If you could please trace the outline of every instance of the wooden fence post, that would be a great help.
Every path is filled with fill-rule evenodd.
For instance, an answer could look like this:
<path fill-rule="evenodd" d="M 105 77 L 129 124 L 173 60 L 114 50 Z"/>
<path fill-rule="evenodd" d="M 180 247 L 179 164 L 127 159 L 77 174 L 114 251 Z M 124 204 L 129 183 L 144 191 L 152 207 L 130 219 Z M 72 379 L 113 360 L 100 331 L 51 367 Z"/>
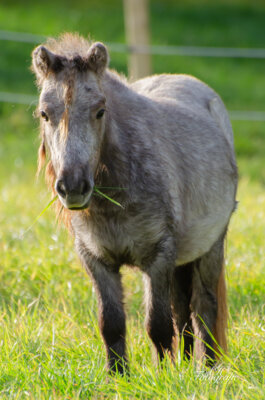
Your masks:
<path fill-rule="evenodd" d="M 151 55 L 143 52 L 137 54 L 137 50 L 134 50 L 134 46 L 142 46 L 146 47 L 150 45 L 149 22 L 149 0 L 123 0 L 124 4 L 125 29 L 127 43 L 130 48 L 129 61 L 129 76 L 133 81 L 151 74 Z"/>

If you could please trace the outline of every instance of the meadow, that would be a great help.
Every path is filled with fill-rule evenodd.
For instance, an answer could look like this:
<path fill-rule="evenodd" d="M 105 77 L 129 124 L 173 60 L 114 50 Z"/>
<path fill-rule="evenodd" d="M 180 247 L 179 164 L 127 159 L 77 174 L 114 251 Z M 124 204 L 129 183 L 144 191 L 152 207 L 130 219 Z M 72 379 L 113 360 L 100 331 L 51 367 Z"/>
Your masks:
<path fill-rule="evenodd" d="M 214 370 L 209 370 L 177 357 L 174 364 L 166 359 L 162 369 L 156 368 L 150 342 L 144 329 L 141 274 L 137 271 L 124 268 L 123 273 L 128 320 L 127 338 L 130 367 L 130 377 L 108 377 L 105 367 L 105 355 L 97 323 L 97 299 L 90 281 L 74 253 L 72 239 L 62 226 L 58 226 L 52 209 L 47 210 L 29 231 L 25 232 L 50 200 L 42 175 L 37 182 L 35 176 L 38 142 L 38 122 L 32 116 L 34 106 L 0 103 L 0 353 L 0 399 L 212 399 L 263 399 L 265 383 L 264 365 L 265 353 L 265 245 L 265 134 L 263 121 L 232 121 L 240 176 L 238 195 L 239 206 L 232 219 L 228 234 L 226 256 L 229 314 L 229 353 Z M 152 44 L 160 44 L 258 48 L 264 46 L 264 30 L 265 8 L 263 1 L 203 1 L 199 4 L 193 0 L 180 3 L 170 0 L 152 0 L 151 5 Z M 48 1 L 44 2 L 3 0 L 0 5 L 0 29 L 44 35 L 56 35 L 63 31 L 77 31 L 94 39 L 109 42 L 125 42 L 121 0 Z M 229 110 L 264 110 L 265 98 L 264 60 L 244 59 L 154 56 L 153 61 L 154 73 L 168 72 L 193 74 L 211 85 L 222 97 Z M 33 77 L 29 70 L 32 44 L 1 41 L 0 72 L 0 91 L 37 95 Z M 126 54 L 111 53 L 111 67 L 127 74 Z"/>

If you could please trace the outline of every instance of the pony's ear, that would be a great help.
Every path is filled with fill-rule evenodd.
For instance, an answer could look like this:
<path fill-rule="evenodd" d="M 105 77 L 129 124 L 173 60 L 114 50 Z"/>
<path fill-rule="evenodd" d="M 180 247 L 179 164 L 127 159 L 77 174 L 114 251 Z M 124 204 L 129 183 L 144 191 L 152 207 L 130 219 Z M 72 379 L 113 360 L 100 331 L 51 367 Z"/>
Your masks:
<path fill-rule="evenodd" d="M 101 74 L 105 70 L 108 65 L 109 59 L 107 48 L 102 43 L 98 42 L 96 42 L 90 47 L 88 52 L 87 59 L 89 67 L 95 72 Z"/>
<path fill-rule="evenodd" d="M 42 78 L 46 76 L 50 71 L 54 72 L 58 72 L 62 69 L 63 65 L 63 58 L 53 53 L 44 46 L 41 45 L 34 49 L 33 53 L 32 54 L 32 68 L 33 70 L 36 74 L 38 78 Z"/>

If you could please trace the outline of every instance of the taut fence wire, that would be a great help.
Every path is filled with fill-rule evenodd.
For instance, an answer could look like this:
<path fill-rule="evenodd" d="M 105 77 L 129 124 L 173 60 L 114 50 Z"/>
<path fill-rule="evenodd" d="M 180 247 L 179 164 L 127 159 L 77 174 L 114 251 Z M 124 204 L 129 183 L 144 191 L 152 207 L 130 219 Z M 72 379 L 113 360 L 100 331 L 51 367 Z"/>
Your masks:
<path fill-rule="evenodd" d="M 111 52 L 124 53 L 133 53 L 172 56 L 210 57 L 258 59 L 265 59 L 265 48 L 230 48 L 183 46 L 164 46 L 158 45 L 144 46 L 140 45 L 134 46 L 130 46 L 120 43 L 110 43 L 106 43 Z M 43 42 L 47 37 L 35 34 L 0 30 L 0 40 L 5 41 L 11 41 L 36 44 Z M 37 104 L 37 98 L 31 95 L 19 93 L 0 92 L 0 102 L 7 102 L 19 104 L 24 104 L 32 106 Z M 232 120 L 259 121 L 265 121 L 265 111 L 231 111 L 229 111 Z"/>
<path fill-rule="evenodd" d="M 156 45 L 146 46 L 140 45 L 134 46 L 130 46 L 120 43 L 106 43 L 112 52 L 123 53 L 134 53 L 145 54 L 175 56 L 194 56 L 201 57 L 244 58 L 265 59 L 265 48 L 260 48 L 253 49 L 249 48 L 235 48 L 217 47 L 183 46 L 176 46 Z M 0 40 L 7 41 L 12 41 L 35 44 L 40 43 L 47 39 L 45 36 L 28 33 L 23 33 L 0 30 Z"/>

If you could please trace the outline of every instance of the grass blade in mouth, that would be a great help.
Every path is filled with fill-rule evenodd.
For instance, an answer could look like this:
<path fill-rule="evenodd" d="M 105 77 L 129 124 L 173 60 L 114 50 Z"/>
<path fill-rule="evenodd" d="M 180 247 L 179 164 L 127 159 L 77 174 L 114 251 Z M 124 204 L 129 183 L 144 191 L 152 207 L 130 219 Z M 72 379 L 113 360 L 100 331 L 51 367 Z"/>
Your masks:
<path fill-rule="evenodd" d="M 103 197 L 104 197 L 111 202 L 116 205 L 124 209 L 124 206 L 123 206 L 118 202 L 105 194 L 99 190 L 99 189 L 95 187 L 94 190 L 94 192 L 102 196 Z"/>
<path fill-rule="evenodd" d="M 24 236 L 35 224 L 38 220 L 50 207 L 58 198 L 58 195 L 56 195 L 47 205 L 34 220 L 32 224 L 25 230 L 22 236 Z M 102 192 L 97 188 L 95 186 L 94 191 L 94 192 L 101 196 L 105 198 L 114 204 L 124 209 L 124 205 L 123 207 L 121 204 Z M 102 187 L 102 189 L 113 189 L 118 190 L 116 189 L 121 189 L 123 188 L 109 187 Z M 60 215 L 63 209 L 63 205 L 60 210 L 59 215 Z"/>
<path fill-rule="evenodd" d="M 96 186 L 95 188 L 99 189 L 103 189 L 116 190 L 127 190 L 127 188 L 117 187 L 111 187 L 105 186 L 107 187 L 103 186 Z"/>

